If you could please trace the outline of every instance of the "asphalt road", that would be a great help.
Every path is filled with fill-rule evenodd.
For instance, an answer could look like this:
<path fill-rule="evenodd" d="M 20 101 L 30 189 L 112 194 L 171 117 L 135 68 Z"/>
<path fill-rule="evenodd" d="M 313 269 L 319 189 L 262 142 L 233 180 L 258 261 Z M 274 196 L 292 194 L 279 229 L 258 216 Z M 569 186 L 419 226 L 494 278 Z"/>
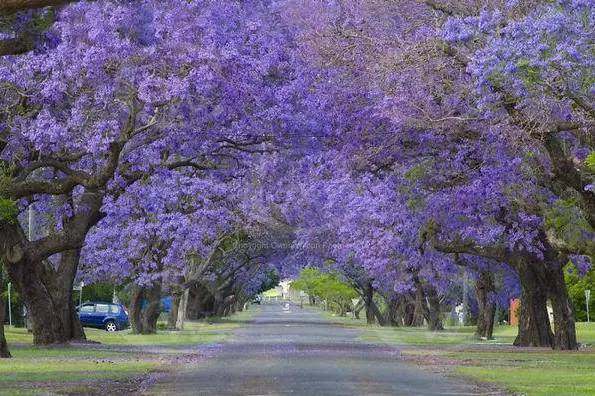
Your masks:
<path fill-rule="evenodd" d="M 398 348 L 365 344 L 358 341 L 358 331 L 332 324 L 318 313 L 294 306 L 287 308 L 279 304 L 264 304 L 251 322 L 237 330 L 232 340 L 213 350 L 210 358 L 188 363 L 174 376 L 164 377 L 150 390 L 149 394 L 186 395 L 408 395 L 465 395 L 476 394 L 474 386 L 425 371 L 400 360 Z"/>

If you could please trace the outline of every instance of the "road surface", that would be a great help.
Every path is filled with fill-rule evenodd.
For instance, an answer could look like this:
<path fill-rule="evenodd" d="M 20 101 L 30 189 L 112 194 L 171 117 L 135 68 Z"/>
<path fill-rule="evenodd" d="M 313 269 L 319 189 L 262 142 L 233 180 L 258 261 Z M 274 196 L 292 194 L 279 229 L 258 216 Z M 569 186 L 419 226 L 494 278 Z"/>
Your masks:
<path fill-rule="evenodd" d="M 376 395 L 476 395 L 474 386 L 425 371 L 400 360 L 398 348 L 365 344 L 358 341 L 359 331 L 330 323 L 320 313 L 294 306 L 288 308 L 280 304 L 263 304 L 252 321 L 235 331 L 233 339 L 214 350 L 210 358 L 187 365 L 173 376 L 162 378 L 148 393 L 154 395 Z"/>

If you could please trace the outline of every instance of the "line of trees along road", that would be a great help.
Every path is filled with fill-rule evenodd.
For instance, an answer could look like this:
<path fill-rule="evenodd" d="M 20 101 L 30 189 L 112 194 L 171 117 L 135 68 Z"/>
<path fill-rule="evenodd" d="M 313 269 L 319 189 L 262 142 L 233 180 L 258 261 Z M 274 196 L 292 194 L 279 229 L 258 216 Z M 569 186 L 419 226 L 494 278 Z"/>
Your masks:
<path fill-rule="evenodd" d="M 595 172 L 591 39 L 595 16 L 587 2 L 529 0 L 441 2 L 416 0 L 384 1 L 343 0 L 330 4 L 309 0 L 297 2 L 261 1 L 215 3 L 183 0 L 118 2 L 107 0 L 92 2 L 10 1 L 1 3 L 0 78 L 0 255 L 7 273 L 30 312 L 35 344 L 63 343 L 84 337 L 72 300 L 74 279 L 123 281 L 134 284 L 133 323 L 137 332 L 154 332 L 154 304 L 141 304 L 171 291 L 183 306 L 191 296 L 209 295 L 206 309 L 224 315 L 257 291 L 272 268 L 281 274 L 296 274 L 305 263 L 320 267 L 329 264 L 351 282 L 373 313 L 375 292 L 394 302 L 406 295 L 427 303 L 421 313 L 435 331 L 441 329 L 436 314 L 440 296 L 448 295 L 463 271 L 478 279 L 481 317 L 490 317 L 494 301 L 518 289 L 523 303 L 516 345 L 577 348 L 573 308 L 563 276 L 569 264 L 586 273 L 594 254 Z M 44 232 L 32 237 L 25 232 L 28 212 L 37 213 Z M 545 305 L 549 299 L 555 315 L 553 333 Z"/>

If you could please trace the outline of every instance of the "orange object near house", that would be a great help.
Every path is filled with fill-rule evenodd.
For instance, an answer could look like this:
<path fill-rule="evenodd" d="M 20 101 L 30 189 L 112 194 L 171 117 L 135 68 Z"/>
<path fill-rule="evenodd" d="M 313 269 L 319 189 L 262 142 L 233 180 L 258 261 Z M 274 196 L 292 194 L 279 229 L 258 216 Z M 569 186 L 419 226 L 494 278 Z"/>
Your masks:
<path fill-rule="evenodd" d="M 520 299 L 512 299 L 510 303 L 509 320 L 510 325 L 514 326 L 518 326 L 519 322 L 520 307 L 521 301 Z"/>

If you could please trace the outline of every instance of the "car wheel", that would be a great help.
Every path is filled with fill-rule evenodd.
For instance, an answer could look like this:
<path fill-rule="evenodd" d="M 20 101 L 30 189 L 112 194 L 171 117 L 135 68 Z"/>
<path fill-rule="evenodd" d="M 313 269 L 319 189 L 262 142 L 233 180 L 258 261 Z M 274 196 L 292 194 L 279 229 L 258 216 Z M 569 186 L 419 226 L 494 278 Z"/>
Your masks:
<path fill-rule="evenodd" d="M 114 321 L 108 321 L 105 325 L 105 330 L 109 332 L 113 332 L 117 331 L 117 327 Z"/>

